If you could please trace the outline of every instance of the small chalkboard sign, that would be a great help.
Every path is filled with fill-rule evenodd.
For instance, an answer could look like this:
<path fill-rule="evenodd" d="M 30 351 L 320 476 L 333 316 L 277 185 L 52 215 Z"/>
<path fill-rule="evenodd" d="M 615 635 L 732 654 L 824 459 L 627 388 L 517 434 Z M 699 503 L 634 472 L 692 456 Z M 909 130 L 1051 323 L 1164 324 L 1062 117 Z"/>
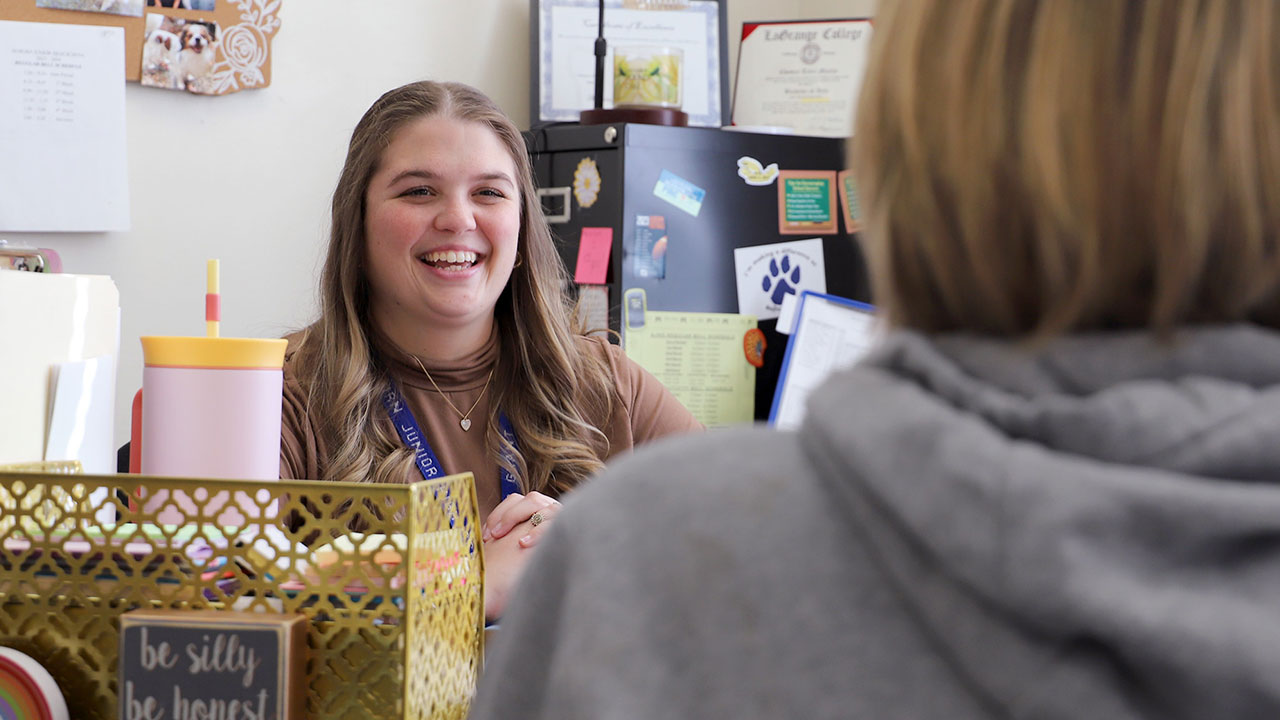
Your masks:
<path fill-rule="evenodd" d="M 243 720 L 300 720 L 303 709 L 306 620 L 305 616 L 210 610 L 137 610 L 120 615 L 118 719 L 123 720 L 193 720 L 211 718 Z"/>

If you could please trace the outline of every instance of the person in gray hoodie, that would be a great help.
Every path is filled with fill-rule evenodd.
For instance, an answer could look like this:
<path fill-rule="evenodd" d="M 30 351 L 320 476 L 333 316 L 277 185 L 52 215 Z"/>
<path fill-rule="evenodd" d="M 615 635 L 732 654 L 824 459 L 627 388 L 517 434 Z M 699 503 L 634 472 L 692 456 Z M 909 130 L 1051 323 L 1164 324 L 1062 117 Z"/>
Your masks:
<path fill-rule="evenodd" d="M 472 718 L 941 718 L 1236 719 L 1280 717 L 1280 52 L 1280 4 L 1266 0 L 894 0 L 882 3 L 859 107 L 852 161 L 863 193 L 866 248 L 886 337 L 870 357 L 813 392 L 803 426 L 795 433 L 750 426 L 667 442 L 636 453 L 570 498 L 526 574 L 489 654 Z"/>

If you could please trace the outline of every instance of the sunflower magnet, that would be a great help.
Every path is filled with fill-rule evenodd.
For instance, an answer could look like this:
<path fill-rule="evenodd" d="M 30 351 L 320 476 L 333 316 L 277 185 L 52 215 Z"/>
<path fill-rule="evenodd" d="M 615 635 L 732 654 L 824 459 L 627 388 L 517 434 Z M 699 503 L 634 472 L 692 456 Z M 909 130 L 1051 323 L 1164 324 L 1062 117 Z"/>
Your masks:
<path fill-rule="evenodd" d="M 581 208 L 588 208 L 594 205 L 598 199 L 602 183 L 601 176 L 597 165 L 591 157 L 584 157 L 578 164 L 574 174 L 573 192 Z"/>

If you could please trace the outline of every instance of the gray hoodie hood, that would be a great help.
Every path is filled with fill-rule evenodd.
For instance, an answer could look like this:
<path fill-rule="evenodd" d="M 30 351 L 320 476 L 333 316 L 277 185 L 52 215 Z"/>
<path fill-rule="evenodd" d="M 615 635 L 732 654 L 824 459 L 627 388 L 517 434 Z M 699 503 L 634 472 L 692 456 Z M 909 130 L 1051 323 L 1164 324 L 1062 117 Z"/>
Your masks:
<path fill-rule="evenodd" d="M 1163 345 L 1142 333 L 1076 336 L 1032 353 L 978 338 L 895 334 L 867 363 L 839 376 L 812 399 L 801 439 L 837 505 L 851 514 L 881 566 L 941 653 L 996 715 L 1043 718 L 1280 718 L 1280 334 L 1250 325 L 1187 330 Z"/>

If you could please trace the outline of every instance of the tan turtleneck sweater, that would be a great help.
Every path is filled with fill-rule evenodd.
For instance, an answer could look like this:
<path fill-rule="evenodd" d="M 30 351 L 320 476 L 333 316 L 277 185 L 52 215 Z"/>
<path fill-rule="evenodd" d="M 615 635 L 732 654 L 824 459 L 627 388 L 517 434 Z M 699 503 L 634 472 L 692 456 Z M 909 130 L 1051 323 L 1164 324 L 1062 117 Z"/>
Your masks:
<path fill-rule="evenodd" d="M 486 425 L 491 409 L 492 388 L 484 390 L 485 382 L 498 356 L 496 331 L 479 351 L 448 366 L 423 362 L 431 377 L 458 410 L 450 407 L 412 358 L 380 341 L 384 357 L 390 358 L 390 373 L 398 385 L 419 426 L 447 474 L 469 471 L 474 474 L 482 521 L 500 501 L 499 468 L 486 444 Z M 617 394 L 611 416 L 593 420 L 609 440 L 610 458 L 631 449 L 636 445 L 670 434 L 704 429 L 702 425 L 656 378 L 630 359 L 619 348 L 600 338 L 577 338 L 582 348 L 606 359 L 616 383 Z M 281 455 L 281 478 L 320 479 L 328 455 L 307 406 L 306 390 L 296 377 L 290 351 L 285 359 Z M 469 432 L 461 429 L 459 411 L 465 414 L 474 403 Z M 415 467 L 406 482 L 421 480 Z"/>

